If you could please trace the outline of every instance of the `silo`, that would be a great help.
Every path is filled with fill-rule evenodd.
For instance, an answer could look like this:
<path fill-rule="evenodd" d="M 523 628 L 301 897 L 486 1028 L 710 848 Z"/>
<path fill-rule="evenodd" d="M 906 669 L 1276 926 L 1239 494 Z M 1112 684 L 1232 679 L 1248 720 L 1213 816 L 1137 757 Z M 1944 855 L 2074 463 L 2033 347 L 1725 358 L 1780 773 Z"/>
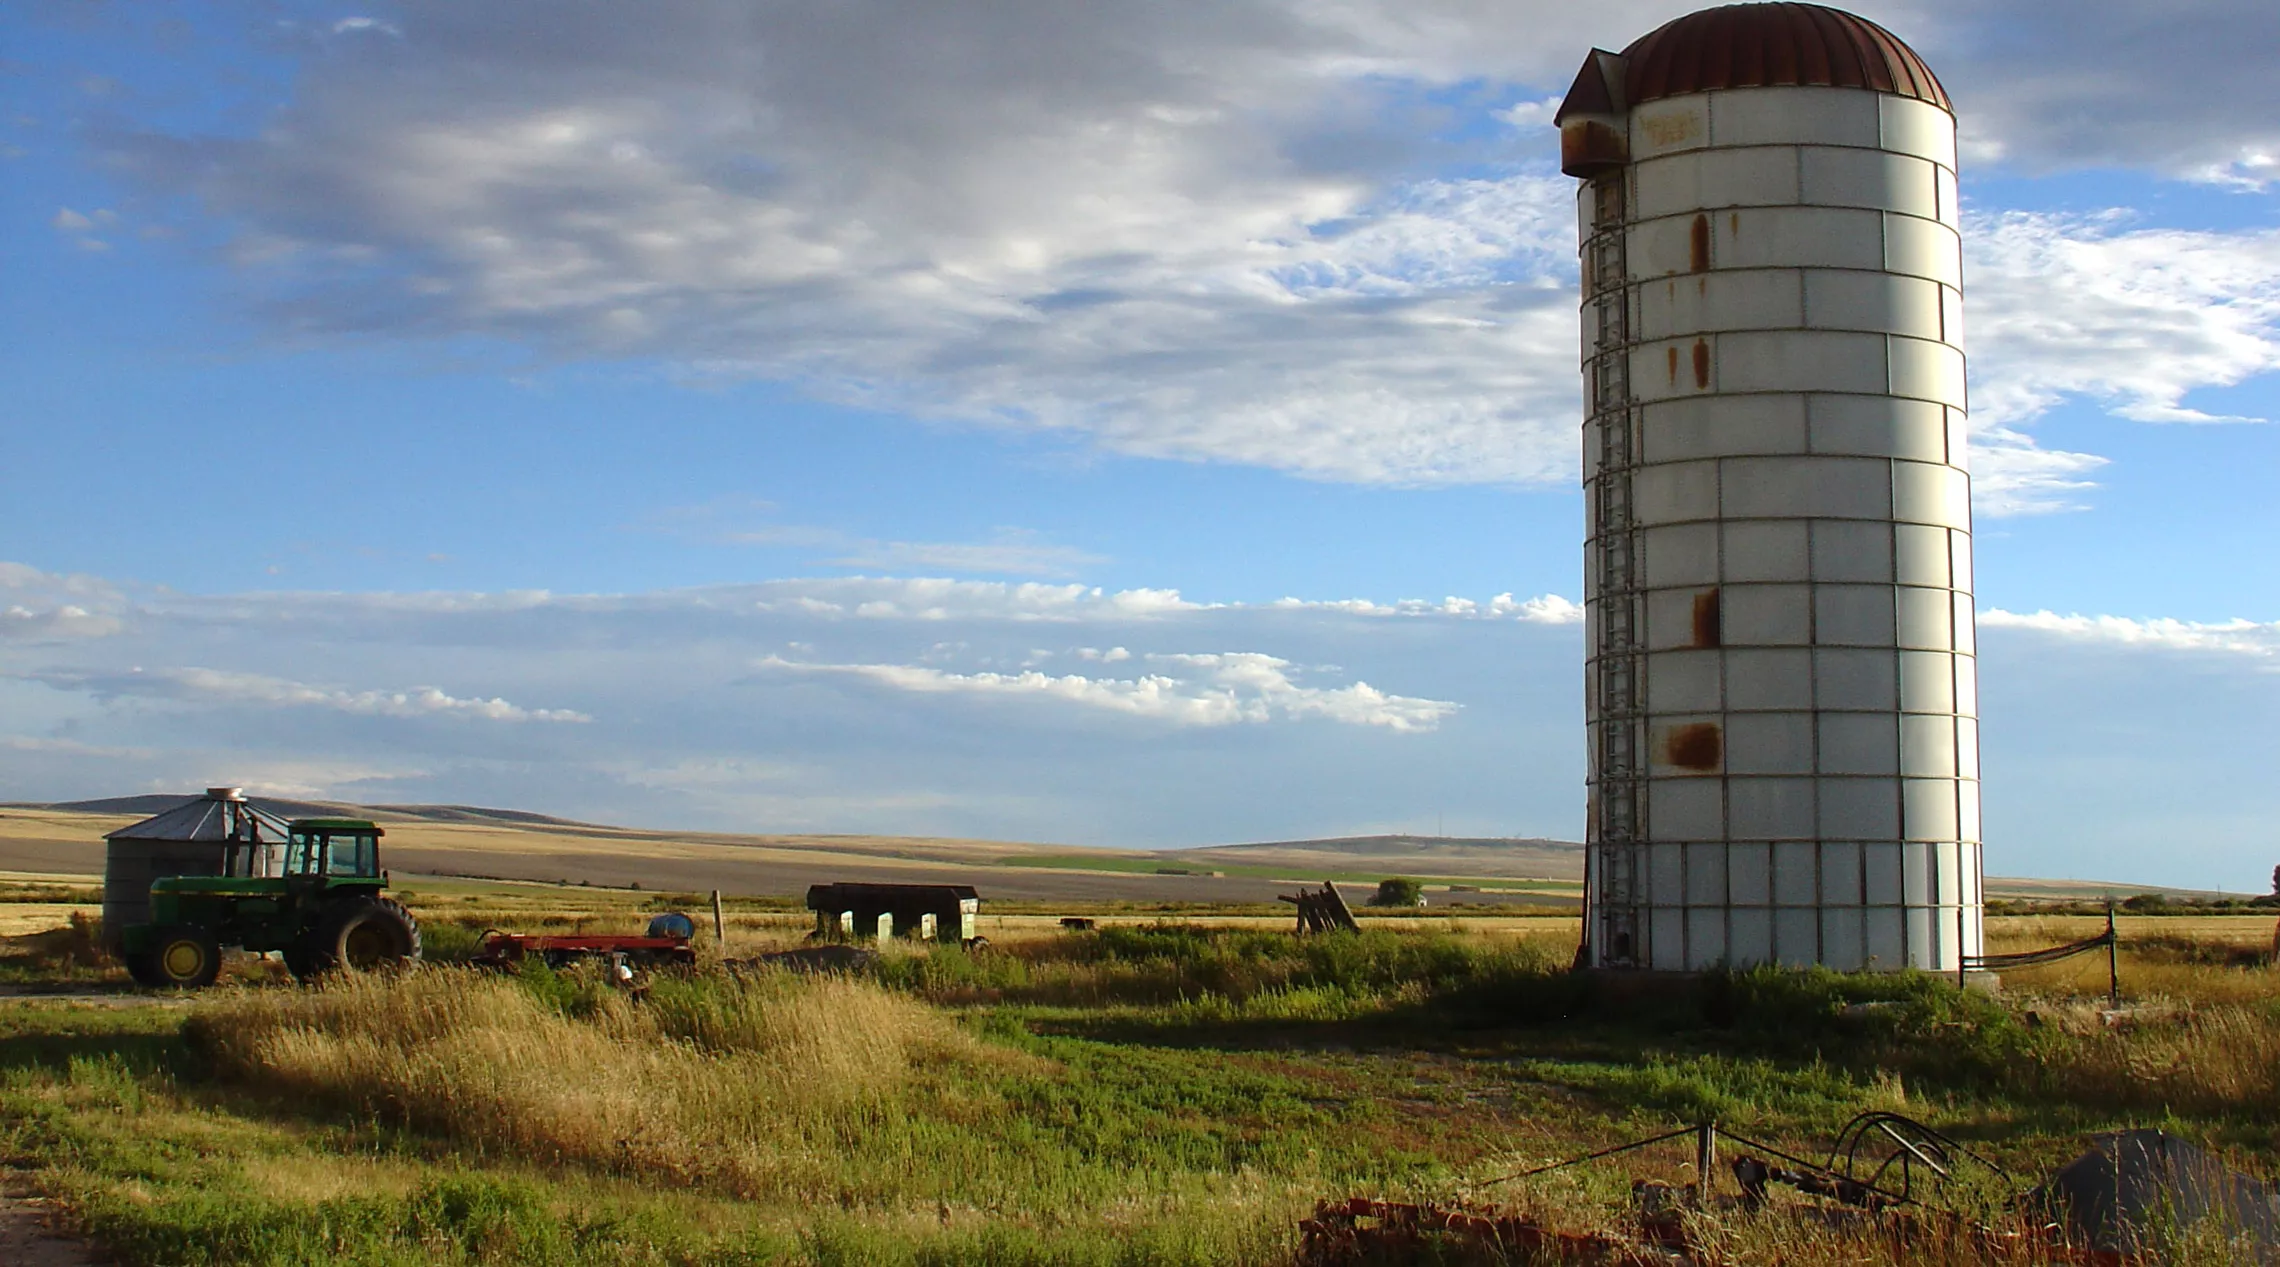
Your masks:
<path fill-rule="evenodd" d="M 164 876 L 278 875 L 279 853 L 288 831 L 285 820 L 247 800 L 241 787 L 216 787 L 167 811 L 107 835 L 102 923 L 105 939 L 115 942 L 119 929 L 150 919 L 150 882 Z"/>
<path fill-rule="evenodd" d="M 1592 51 L 1559 110 L 1564 171 L 1580 178 L 1590 807 L 1585 963 L 1607 968 L 1690 970 L 1773 962 L 1852 969 L 1955 969 L 1981 949 L 1978 767 L 1954 115 L 1947 94 L 1916 53 L 1871 21 L 1823 6 L 1784 3 L 1723 6 L 1673 20 L 1618 53 Z"/>

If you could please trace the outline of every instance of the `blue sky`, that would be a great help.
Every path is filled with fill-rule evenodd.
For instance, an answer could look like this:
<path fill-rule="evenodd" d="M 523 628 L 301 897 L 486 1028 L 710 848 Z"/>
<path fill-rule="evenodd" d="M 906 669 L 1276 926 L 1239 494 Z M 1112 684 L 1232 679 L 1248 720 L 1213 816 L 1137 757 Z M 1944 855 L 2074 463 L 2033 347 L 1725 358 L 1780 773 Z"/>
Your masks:
<path fill-rule="evenodd" d="M 1572 212 L 1547 118 L 1585 48 L 1624 45 L 1681 5 L 872 3 L 561 5 L 13 5 L 0 19 L 0 798 L 47 800 L 229 782 L 351 800 L 479 802 L 662 826 L 953 833 L 1141 846 L 1403 829 L 1578 836 L 1582 822 Z M 2280 389 L 2280 90 L 2265 65 L 2280 26 L 2269 6 L 1999 3 L 1870 7 L 1943 73 L 1963 119 L 1989 867 L 1994 871 L 2261 889 L 2279 860 L 2280 540 Z"/>

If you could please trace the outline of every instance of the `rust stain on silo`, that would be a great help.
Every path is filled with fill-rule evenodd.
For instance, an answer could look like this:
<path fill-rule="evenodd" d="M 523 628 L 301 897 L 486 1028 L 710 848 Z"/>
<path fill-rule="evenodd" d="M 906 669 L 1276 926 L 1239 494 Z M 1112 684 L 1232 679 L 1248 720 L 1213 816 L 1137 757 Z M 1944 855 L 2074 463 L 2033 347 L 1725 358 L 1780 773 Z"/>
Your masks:
<path fill-rule="evenodd" d="M 1690 237 L 1690 261 L 1691 271 L 1698 273 L 1706 271 L 1710 266 L 1710 228 L 1706 214 L 1697 214 L 1692 225 Z"/>
<path fill-rule="evenodd" d="M 1669 381 L 1674 387 L 1677 381 L 1678 365 L 1678 351 L 1675 345 L 1666 349 L 1667 353 Z"/>
<path fill-rule="evenodd" d="M 1710 384 L 1710 351 L 1705 340 L 1698 339 L 1693 348 L 1692 359 L 1695 382 L 1698 389 L 1707 389 Z"/>
<path fill-rule="evenodd" d="M 1715 771 L 1722 763 L 1722 729 L 1716 722 L 1701 722 L 1676 726 L 1669 731 L 1665 739 L 1664 754 L 1667 764 L 1684 769 L 1699 771 Z"/>
<path fill-rule="evenodd" d="M 1739 233 L 1739 219 L 1738 212 L 1730 212 L 1730 235 L 1737 238 Z"/>
<path fill-rule="evenodd" d="M 1692 610 L 1692 646 L 1706 649 L 1722 646 L 1721 592 L 1717 586 L 1694 595 Z"/>

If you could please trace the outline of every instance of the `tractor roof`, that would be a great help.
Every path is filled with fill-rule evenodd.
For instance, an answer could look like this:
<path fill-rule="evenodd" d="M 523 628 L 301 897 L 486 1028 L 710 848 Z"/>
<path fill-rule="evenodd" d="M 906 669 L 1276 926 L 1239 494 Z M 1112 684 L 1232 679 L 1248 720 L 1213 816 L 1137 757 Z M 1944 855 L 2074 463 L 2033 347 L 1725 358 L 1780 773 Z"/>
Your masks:
<path fill-rule="evenodd" d="M 290 827 L 295 832 L 362 833 L 384 835 L 383 831 L 374 823 L 368 820 L 341 818 L 304 818 L 292 820 Z"/>

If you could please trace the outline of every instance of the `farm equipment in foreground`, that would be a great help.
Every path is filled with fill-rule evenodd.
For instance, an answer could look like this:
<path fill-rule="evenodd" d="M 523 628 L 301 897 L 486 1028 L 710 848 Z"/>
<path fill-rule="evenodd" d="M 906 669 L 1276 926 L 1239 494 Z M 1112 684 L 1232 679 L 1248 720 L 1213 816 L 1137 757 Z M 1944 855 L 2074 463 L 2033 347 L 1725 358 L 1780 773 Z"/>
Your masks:
<path fill-rule="evenodd" d="M 389 880 L 379 863 L 380 827 L 364 819 L 312 818 L 291 821 L 278 875 L 169 876 L 151 882 L 151 922 L 127 926 L 120 934 L 121 954 L 134 980 L 149 986 L 205 987 L 216 980 L 224 947 L 256 953 L 282 952 L 287 968 L 303 980 L 336 969 L 365 970 L 421 958 L 420 928 L 408 910 L 383 894 Z M 257 851 L 247 851 L 239 871 L 267 870 L 272 861 Z"/>
<path fill-rule="evenodd" d="M 633 969 L 694 964 L 694 921 L 678 911 L 654 916 L 643 935 L 575 934 L 521 934 L 492 929 L 483 933 L 474 962 L 489 967 L 510 968 L 535 958 L 552 968 L 560 968 L 582 959 L 608 959 L 621 978 L 629 978 Z"/>

